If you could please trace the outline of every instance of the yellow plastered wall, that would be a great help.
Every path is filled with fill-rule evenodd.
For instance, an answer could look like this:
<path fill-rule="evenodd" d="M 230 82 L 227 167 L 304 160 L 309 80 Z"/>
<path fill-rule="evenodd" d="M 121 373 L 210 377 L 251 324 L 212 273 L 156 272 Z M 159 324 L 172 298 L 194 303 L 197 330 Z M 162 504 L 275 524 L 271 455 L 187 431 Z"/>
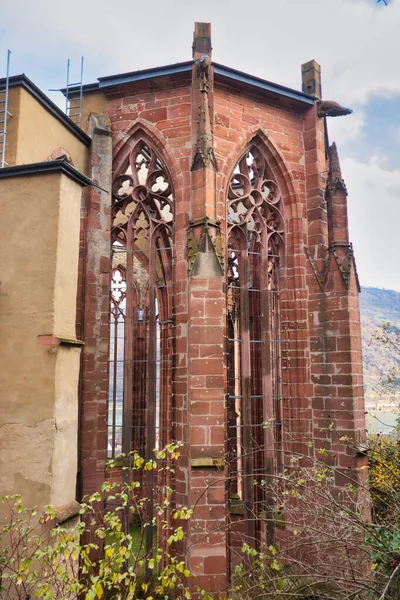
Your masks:
<path fill-rule="evenodd" d="M 10 111 L 13 115 L 9 120 L 8 157 L 7 162 L 11 165 L 18 165 L 45 161 L 50 157 L 54 150 L 60 147 L 68 151 L 76 168 L 83 173 L 87 174 L 89 150 L 81 140 L 76 136 L 60 121 L 54 116 L 33 96 L 23 88 L 11 88 L 10 92 L 13 97 L 20 93 L 12 103 L 10 98 Z M 17 105 L 13 111 L 13 103 Z"/>
<path fill-rule="evenodd" d="M 102 91 L 97 92 L 92 92 L 87 94 L 83 96 L 82 109 L 82 129 L 87 132 L 90 115 L 95 114 L 103 114 L 105 109 L 109 107 L 109 102 Z"/>
<path fill-rule="evenodd" d="M 56 173 L 0 179 L 0 320 L 0 484 L 0 494 L 22 493 L 28 505 L 52 503 L 59 505 L 74 500 L 77 463 L 79 348 L 64 346 L 53 347 L 38 345 L 38 336 L 63 334 L 72 339 L 75 335 L 75 321 L 80 219 L 81 187 L 65 175 Z"/>
<path fill-rule="evenodd" d="M 54 439 L 51 468 L 52 475 L 50 501 L 53 506 L 58 507 L 68 503 L 75 499 L 77 466 L 78 462 L 77 446 L 78 440 L 77 436 L 78 430 L 78 388 L 81 348 L 60 346 L 57 350 L 57 359 L 55 373 L 55 388 L 54 421 L 57 429 Z"/>
<path fill-rule="evenodd" d="M 55 275 L 54 300 L 54 313 L 53 332 L 56 336 L 68 338 L 76 338 L 76 303 L 78 272 L 80 217 L 80 204 L 82 189 L 78 184 L 64 175 L 60 181 L 60 195 L 61 201 L 59 205 L 57 236 L 57 261 Z"/>
<path fill-rule="evenodd" d="M 12 87 L 9 89 L 8 106 L 8 110 L 11 114 L 7 119 L 7 135 L 5 156 L 5 160 L 8 165 L 13 166 L 16 164 L 18 132 L 20 109 L 20 105 L 22 89 L 21 87 Z"/>

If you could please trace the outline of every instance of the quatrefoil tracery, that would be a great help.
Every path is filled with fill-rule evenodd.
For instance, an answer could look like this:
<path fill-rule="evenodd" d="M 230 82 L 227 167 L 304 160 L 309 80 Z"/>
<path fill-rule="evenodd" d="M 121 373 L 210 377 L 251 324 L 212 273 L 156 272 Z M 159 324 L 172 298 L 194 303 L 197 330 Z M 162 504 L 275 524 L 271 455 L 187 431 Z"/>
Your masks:
<path fill-rule="evenodd" d="M 283 244 L 284 224 L 282 209 L 282 199 L 279 187 L 271 178 L 267 163 L 257 146 L 253 146 L 240 160 L 231 178 L 228 193 L 228 221 L 231 235 L 235 227 L 241 228 L 246 235 L 249 243 L 256 241 L 269 247 L 271 244 L 278 247 Z M 266 236 L 262 235 L 265 230 Z"/>
<path fill-rule="evenodd" d="M 167 172 L 161 160 L 153 149 L 143 142 L 139 142 L 131 152 L 129 158 L 129 165 L 124 173 L 115 178 L 113 184 L 113 225 L 119 239 L 123 240 L 125 236 L 123 232 L 126 228 L 128 221 L 134 227 L 137 236 L 142 231 L 154 230 L 157 226 L 162 224 L 170 232 L 173 219 L 173 206 L 172 189 Z"/>

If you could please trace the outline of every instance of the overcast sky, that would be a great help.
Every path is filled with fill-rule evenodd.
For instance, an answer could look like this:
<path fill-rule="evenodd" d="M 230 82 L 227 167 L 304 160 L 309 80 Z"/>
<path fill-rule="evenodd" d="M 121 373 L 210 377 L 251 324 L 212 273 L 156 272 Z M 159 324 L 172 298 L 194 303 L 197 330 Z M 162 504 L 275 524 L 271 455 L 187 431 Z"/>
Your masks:
<path fill-rule="evenodd" d="M 212 21 L 213 57 L 215 61 L 300 90 L 300 64 L 314 58 L 322 65 L 323 97 L 354 108 L 353 116 L 329 120 L 330 139 L 337 142 L 349 195 L 350 232 L 354 245 L 361 284 L 400 290 L 400 98 L 400 0 L 388 0 L 388 6 L 374 0 L 238 0 L 113 0 L 72 0 L 62 3 L 51 0 L 3 0 L 0 15 L 0 75 L 5 75 L 6 48 L 12 49 L 11 74 L 24 72 L 45 91 L 64 86 L 67 58 L 71 58 L 72 80 L 77 81 L 81 54 L 85 57 L 84 83 L 89 83 L 101 76 L 182 61 L 190 59 L 194 21 Z M 50 95 L 60 105 L 62 96 Z"/>

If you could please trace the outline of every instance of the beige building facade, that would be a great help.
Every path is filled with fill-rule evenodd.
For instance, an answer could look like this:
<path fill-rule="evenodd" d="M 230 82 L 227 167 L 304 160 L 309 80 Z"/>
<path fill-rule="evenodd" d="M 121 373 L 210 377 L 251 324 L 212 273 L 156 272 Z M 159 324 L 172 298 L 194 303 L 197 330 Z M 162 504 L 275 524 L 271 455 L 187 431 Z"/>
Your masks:
<path fill-rule="evenodd" d="M 76 339 L 76 307 L 79 241 L 83 190 L 91 181 L 83 175 L 87 166 L 89 138 L 76 126 L 25 76 L 10 78 L 8 132 L 5 154 L 8 166 L 0 170 L 0 283 L 0 434 L 0 495 L 19 493 L 28 506 L 52 504 L 55 508 L 75 503 L 76 495 L 78 421 L 78 388 L 81 342 Z"/>

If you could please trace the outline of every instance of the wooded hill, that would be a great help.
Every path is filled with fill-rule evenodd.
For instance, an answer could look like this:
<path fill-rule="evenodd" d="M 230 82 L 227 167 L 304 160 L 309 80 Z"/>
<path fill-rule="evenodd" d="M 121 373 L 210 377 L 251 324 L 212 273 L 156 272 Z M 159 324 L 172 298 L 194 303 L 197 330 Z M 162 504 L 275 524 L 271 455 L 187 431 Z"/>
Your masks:
<path fill-rule="evenodd" d="M 377 402 L 379 404 L 385 404 L 390 402 L 390 400 L 380 396 L 376 391 L 376 387 L 380 377 L 383 373 L 387 372 L 388 356 L 384 348 L 371 339 L 375 331 L 381 327 L 383 323 L 389 321 L 400 328 L 400 293 L 392 290 L 369 287 L 362 287 L 362 291 L 360 299 L 364 375 L 365 397 L 367 403 Z"/>

